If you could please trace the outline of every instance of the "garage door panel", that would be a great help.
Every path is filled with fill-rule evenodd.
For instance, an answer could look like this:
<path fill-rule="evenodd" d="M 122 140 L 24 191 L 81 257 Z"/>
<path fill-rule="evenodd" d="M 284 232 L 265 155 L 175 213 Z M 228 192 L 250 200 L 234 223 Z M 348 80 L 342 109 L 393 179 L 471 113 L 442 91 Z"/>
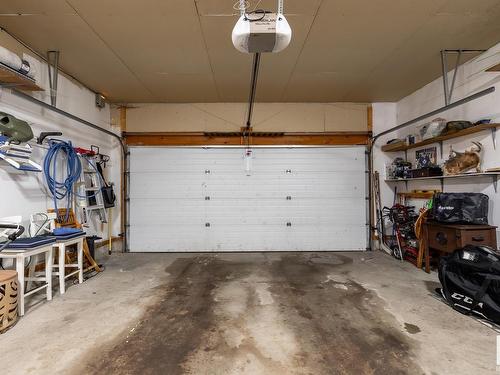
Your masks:
<path fill-rule="evenodd" d="M 203 173 L 165 173 L 159 174 L 151 173 L 135 173 L 131 178 L 130 190 L 134 192 L 134 198 L 198 198 L 208 196 L 215 198 L 285 198 L 289 196 L 296 198 L 330 198 L 334 197 L 341 198 L 356 197 L 363 198 L 365 179 L 359 173 L 349 172 L 336 174 L 324 173 L 318 175 L 313 173 L 277 176 L 271 173 L 255 173 L 251 176 L 247 176 L 242 173 L 226 173 L 208 176 Z M 259 189 L 255 189 L 255 184 L 260 185 Z M 248 183 L 251 178 L 253 183 Z"/>
<path fill-rule="evenodd" d="M 356 150 L 352 148 L 335 148 L 335 158 L 332 158 L 332 153 L 327 151 L 322 153 L 318 152 L 318 148 L 284 148 L 280 149 L 272 148 L 252 149 L 251 166 L 252 170 L 258 172 L 270 172 L 283 171 L 290 169 L 297 171 L 315 172 L 318 171 L 348 171 L 354 169 L 364 168 L 365 162 L 364 148 L 360 148 Z M 212 172 L 225 171 L 240 171 L 244 166 L 245 156 L 245 149 L 229 149 L 223 150 L 211 149 L 207 149 L 204 157 L 202 152 L 200 156 L 205 158 L 206 165 L 210 167 Z M 275 157 L 279 151 L 279 158 Z"/>
<path fill-rule="evenodd" d="M 366 250 L 366 243 L 365 239 L 357 235 L 362 228 L 358 226 L 341 226 L 334 229 L 329 226 L 323 225 L 319 226 L 301 225 L 286 227 L 274 225 L 231 225 L 222 227 L 212 226 L 208 228 L 201 228 L 191 225 L 170 225 L 164 226 L 154 225 L 146 227 L 138 227 L 136 238 L 131 238 L 131 247 L 139 252 L 173 252 L 177 251 L 186 252 L 227 251 L 341 251 L 346 249 L 357 250 Z M 153 234 L 148 236 L 148 229 L 154 229 Z"/>
<path fill-rule="evenodd" d="M 208 201 L 201 199 L 136 199 L 137 204 L 141 205 L 143 209 L 135 212 L 130 221 L 131 225 L 146 223 L 162 223 L 168 225 L 193 225 L 204 226 L 206 222 L 215 225 L 230 225 L 236 223 L 255 225 L 263 224 L 284 225 L 288 222 L 295 224 L 354 224 L 363 222 L 365 216 L 357 210 L 349 210 L 353 203 L 347 199 L 341 201 L 320 199 L 300 199 L 289 201 L 285 199 L 250 199 L 246 200 L 232 199 L 212 199 Z M 337 214 L 342 211 L 342 215 Z"/>
<path fill-rule="evenodd" d="M 213 251 L 207 245 L 207 238 L 205 228 L 201 228 L 197 225 L 184 225 L 180 224 L 170 225 L 161 225 L 153 223 L 149 225 L 144 225 L 136 224 L 134 231 L 134 235 L 130 237 L 130 248 L 135 252 L 184 252 L 198 252 Z"/>
<path fill-rule="evenodd" d="M 193 225 L 204 226 L 207 222 L 213 225 L 230 225 L 236 223 L 255 225 L 263 224 L 284 225 L 288 222 L 295 224 L 326 224 L 335 225 L 360 223 L 365 219 L 363 213 L 349 209 L 353 203 L 348 200 L 339 201 L 335 199 L 300 199 L 289 201 L 285 199 L 250 199 L 246 200 L 232 199 L 212 199 L 208 201 L 201 199 L 163 199 L 159 201 L 155 199 L 136 199 L 137 204 L 141 205 L 143 209 L 135 212 L 130 221 L 131 226 L 150 222 L 167 225 Z"/>
<path fill-rule="evenodd" d="M 359 200 L 357 198 L 353 199 L 344 199 L 339 201 L 338 199 L 305 199 L 292 200 L 290 205 L 285 210 L 287 216 L 293 224 L 302 224 L 307 225 L 311 224 L 337 226 L 345 224 L 350 225 L 357 225 L 366 223 L 366 213 L 356 209 L 352 209 Z"/>
<path fill-rule="evenodd" d="M 206 192 L 210 197 L 225 198 L 251 198 L 255 197 L 262 198 L 284 198 L 288 196 L 300 198 L 341 198 L 351 197 L 364 198 L 366 181 L 365 176 L 353 171 L 338 173 L 301 173 L 277 175 L 273 173 L 259 173 L 253 171 L 250 177 L 239 173 L 229 173 L 213 175 L 207 179 Z M 260 186 L 257 190 L 254 185 Z"/>
<path fill-rule="evenodd" d="M 231 225 L 215 226 L 210 227 L 208 239 L 209 247 L 217 251 L 258 251 L 259 248 L 263 251 L 272 251 L 281 247 L 288 248 L 292 246 L 287 236 L 286 227 L 283 225 L 248 225 L 235 224 Z"/>
<path fill-rule="evenodd" d="M 160 148 L 131 148 L 130 201 L 130 227 L 129 234 L 131 251 L 272 251 L 365 250 L 367 241 L 366 218 L 366 186 L 364 147 L 333 148 L 265 148 L 253 149 L 249 172 L 247 172 L 243 149 L 223 148 Z"/>
<path fill-rule="evenodd" d="M 153 199 L 172 198 L 176 198 L 180 199 L 187 198 L 200 198 L 205 196 L 206 186 L 206 179 L 203 174 L 191 173 L 132 173 L 130 179 L 130 190 L 133 198 L 149 198 Z"/>
<path fill-rule="evenodd" d="M 131 212 L 130 218 L 129 222 L 131 226 L 140 225 L 146 225 L 150 223 L 169 225 L 186 225 L 191 224 L 200 225 L 204 225 L 206 221 L 206 210 L 205 201 L 201 199 L 163 199 L 159 201 L 155 199 L 135 199 L 136 209 Z"/>
<path fill-rule="evenodd" d="M 282 199 L 278 200 L 274 199 L 250 199 L 246 200 L 230 199 L 213 199 L 206 203 L 207 221 L 216 224 L 225 224 L 229 225 L 233 223 L 254 224 L 267 224 L 284 225 L 288 222 L 292 222 L 298 224 L 324 224 L 337 225 L 345 223 L 350 224 L 363 223 L 365 220 L 365 213 L 350 209 L 353 204 L 352 200 L 345 199 L 341 201 L 334 199 L 304 199 L 290 200 Z M 338 214 L 342 211 L 342 215 Z"/>
<path fill-rule="evenodd" d="M 276 158 L 276 149 L 263 149 L 253 153 L 252 162 L 252 169 L 259 171 L 276 171 L 290 169 L 294 171 L 316 172 L 321 171 L 347 171 L 361 168 L 364 168 L 365 160 L 364 149 L 355 150 L 352 148 L 335 148 L 335 153 L 327 152 L 318 152 L 318 149 L 298 148 L 292 149 L 280 149 L 280 158 Z M 331 158 L 334 153 L 335 157 Z"/>
<path fill-rule="evenodd" d="M 206 157 L 204 158 L 202 149 L 190 149 L 190 153 L 179 153 L 178 150 L 153 147 L 151 148 L 131 148 L 131 155 L 134 155 L 130 159 L 130 173 L 141 172 L 141 173 L 148 172 L 182 172 L 186 173 L 193 172 L 204 172 L 206 163 Z M 165 161 L 168 157 L 168 162 Z"/>
<path fill-rule="evenodd" d="M 133 152 L 135 157 L 130 159 L 130 172 L 197 172 L 204 173 L 207 169 L 214 173 L 221 171 L 237 172 L 245 169 L 244 149 L 210 149 L 190 148 L 182 149 L 153 147 L 149 148 L 142 148 L 134 147 Z M 365 160 L 364 149 L 360 148 L 356 150 L 352 148 L 336 148 L 335 157 L 332 159 L 332 153 L 326 152 L 320 154 L 312 149 L 296 149 L 279 149 L 280 159 L 275 158 L 277 149 L 264 149 L 254 150 L 251 160 L 252 170 L 256 172 L 274 172 L 287 170 L 307 172 L 333 172 L 358 170 L 365 167 Z M 165 156 L 169 157 L 170 163 L 165 163 Z"/>

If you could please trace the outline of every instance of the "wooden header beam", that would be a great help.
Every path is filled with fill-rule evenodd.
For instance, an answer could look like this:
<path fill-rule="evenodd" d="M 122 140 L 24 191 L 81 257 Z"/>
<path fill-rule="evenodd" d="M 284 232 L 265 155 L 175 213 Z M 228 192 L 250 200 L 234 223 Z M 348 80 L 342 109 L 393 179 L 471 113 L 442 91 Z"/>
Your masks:
<path fill-rule="evenodd" d="M 237 146 L 244 145 L 247 143 L 242 141 L 242 137 L 234 133 L 217 133 L 213 135 L 201 132 L 140 133 L 124 132 L 123 136 L 128 146 Z M 371 132 L 331 132 L 327 133 L 285 133 L 267 136 L 250 136 L 250 146 L 266 145 L 315 146 L 342 145 L 366 145 L 371 136 Z"/>

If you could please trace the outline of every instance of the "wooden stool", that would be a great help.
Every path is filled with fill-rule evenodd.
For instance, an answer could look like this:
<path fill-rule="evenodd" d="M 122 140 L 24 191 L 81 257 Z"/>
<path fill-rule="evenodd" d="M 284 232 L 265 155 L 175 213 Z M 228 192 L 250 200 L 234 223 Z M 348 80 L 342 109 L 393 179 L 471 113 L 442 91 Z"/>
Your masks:
<path fill-rule="evenodd" d="M 57 271 L 53 271 L 52 275 L 57 275 L 59 278 L 60 295 L 65 293 L 65 280 L 70 277 L 77 274 L 80 285 L 83 281 L 83 250 L 85 237 L 85 233 L 83 233 L 77 237 L 64 240 L 57 240 L 53 246 L 58 252 L 58 263 L 53 265 L 53 268 L 57 269 Z M 76 263 L 66 263 L 66 251 L 68 246 L 77 244 L 77 259 Z M 77 268 L 74 271 L 66 274 L 66 268 Z"/>
<path fill-rule="evenodd" d="M 73 210 L 74 209 L 69 209 L 69 213 L 66 209 L 58 209 L 57 214 L 59 219 L 66 218 L 66 214 L 68 214 L 68 218 L 66 221 L 62 222 L 58 220 L 55 221 L 55 227 L 60 228 L 74 228 L 83 229 L 83 224 L 79 223 Z M 89 266 L 82 271 L 85 273 L 94 269 L 97 272 L 101 272 L 101 269 L 90 253 L 86 239 L 83 242 L 83 255 Z M 48 209 L 47 212 L 51 213 L 56 212 L 54 209 Z"/>
<path fill-rule="evenodd" d="M 1 333 L 13 325 L 17 321 L 18 309 L 18 287 L 17 272 L 12 270 L 7 270 L 3 271 L 0 271 L 0 333 Z"/>

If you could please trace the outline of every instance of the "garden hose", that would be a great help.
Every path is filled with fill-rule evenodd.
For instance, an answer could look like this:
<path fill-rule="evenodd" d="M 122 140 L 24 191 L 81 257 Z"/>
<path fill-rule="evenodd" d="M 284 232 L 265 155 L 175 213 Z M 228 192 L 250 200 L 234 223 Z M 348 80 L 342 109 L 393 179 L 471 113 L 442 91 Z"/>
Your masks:
<path fill-rule="evenodd" d="M 80 159 L 73 147 L 70 141 L 53 140 L 45 157 L 43 168 L 47 186 L 53 198 L 54 207 L 59 219 L 58 200 L 66 200 L 66 214 L 65 221 L 68 220 L 72 201 L 71 201 L 74 190 L 74 184 L 79 180 L 82 171 L 82 167 Z"/>

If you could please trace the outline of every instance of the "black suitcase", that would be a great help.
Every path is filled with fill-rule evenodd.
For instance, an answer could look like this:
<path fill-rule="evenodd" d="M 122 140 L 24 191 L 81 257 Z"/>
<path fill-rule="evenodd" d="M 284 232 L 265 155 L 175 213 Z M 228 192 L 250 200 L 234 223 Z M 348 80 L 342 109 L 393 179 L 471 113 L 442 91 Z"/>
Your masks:
<path fill-rule="evenodd" d="M 488 224 L 488 203 L 489 199 L 487 195 L 479 193 L 436 193 L 433 200 L 432 215 L 435 220 L 442 223 L 459 224 Z"/>
<path fill-rule="evenodd" d="M 439 265 L 439 279 L 442 285 L 441 294 L 454 309 L 464 314 L 468 315 L 472 314 L 478 317 L 489 320 L 500 325 L 500 256 L 490 248 L 483 246 L 476 246 L 468 245 L 462 249 L 458 249 L 453 253 L 447 256 L 441 258 Z"/>

